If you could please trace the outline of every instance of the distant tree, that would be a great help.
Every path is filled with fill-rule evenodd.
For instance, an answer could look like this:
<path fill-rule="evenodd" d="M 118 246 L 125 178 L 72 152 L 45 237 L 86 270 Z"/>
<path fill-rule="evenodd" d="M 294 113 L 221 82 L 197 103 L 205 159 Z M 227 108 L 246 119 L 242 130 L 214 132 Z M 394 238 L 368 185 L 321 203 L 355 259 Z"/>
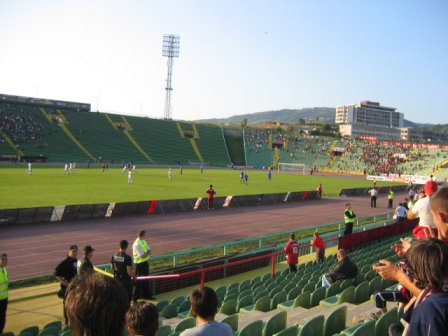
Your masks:
<path fill-rule="evenodd" d="M 243 118 L 240 123 L 241 128 L 243 129 L 247 127 L 248 120 L 246 119 L 248 118 Z"/>
<path fill-rule="evenodd" d="M 301 117 L 298 121 L 298 124 L 303 126 L 304 125 L 306 124 L 306 121 L 302 118 Z"/>
<path fill-rule="evenodd" d="M 330 124 L 325 124 L 323 127 L 323 131 L 328 133 L 332 131 L 332 128 Z"/>

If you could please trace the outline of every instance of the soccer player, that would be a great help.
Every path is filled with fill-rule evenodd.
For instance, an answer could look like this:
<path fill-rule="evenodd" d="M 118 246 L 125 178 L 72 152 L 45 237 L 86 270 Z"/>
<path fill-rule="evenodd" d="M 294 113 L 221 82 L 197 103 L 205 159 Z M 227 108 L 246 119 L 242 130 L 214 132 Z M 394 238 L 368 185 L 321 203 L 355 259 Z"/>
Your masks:
<path fill-rule="evenodd" d="M 168 169 L 168 179 L 171 180 L 172 174 L 172 169 L 170 166 Z"/>
<path fill-rule="evenodd" d="M 128 170 L 128 184 L 132 184 L 133 182 L 133 175 L 132 170 Z"/>
<path fill-rule="evenodd" d="M 28 162 L 28 175 L 32 176 L 30 175 L 32 175 L 32 166 L 31 162 Z"/>

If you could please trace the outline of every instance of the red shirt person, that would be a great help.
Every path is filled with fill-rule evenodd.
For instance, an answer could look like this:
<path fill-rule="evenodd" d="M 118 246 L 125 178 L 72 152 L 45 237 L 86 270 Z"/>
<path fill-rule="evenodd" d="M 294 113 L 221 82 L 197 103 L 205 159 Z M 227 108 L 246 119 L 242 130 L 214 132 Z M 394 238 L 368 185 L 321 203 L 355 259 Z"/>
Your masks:
<path fill-rule="evenodd" d="M 208 194 L 208 210 L 212 210 L 214 209 L 213 206 L 214 195 L 216 194 L 215 190 L 213 189 L 213 185 L 210 185 L 209 189 L 205 192 Z"/>
<path fill-rule="evenodd" d="M 295 234 L 293 233 L 291 234 L 290 235 L 290 239 L 283 250 L 286 252 L 287 264 L 288 262 L 290 272 L 297 272 L 297 267 L 299 250 L 299 246 L 296 240 L 295 239 Z"/>
<path fill-rule="evenodd" d="M 314 235 L 311 245 L 315 247 L 316 251 L 316 261 L 317 263 L 321 263 L 324 261 L 325 251 L 325 245 L 323 239 L 320 237 L 318 232 L 315 232 Z"/>

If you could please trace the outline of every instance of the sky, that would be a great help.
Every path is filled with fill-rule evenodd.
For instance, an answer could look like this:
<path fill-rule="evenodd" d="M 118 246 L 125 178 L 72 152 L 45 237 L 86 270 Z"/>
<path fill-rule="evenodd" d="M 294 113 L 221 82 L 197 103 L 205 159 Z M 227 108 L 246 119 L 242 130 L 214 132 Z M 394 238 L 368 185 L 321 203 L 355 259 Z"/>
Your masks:
<path fill-rule="evenodd" d="M 416 122 L 448 123 L 448 105 L 443 103 L 448 96 L 448 0 L 138 0 L 77 0 L 0 0 L 0 93 L 90 103 L 93 111 L 98 111 L 159 118 L 164 116 L 167 70 L 167 58 L 162 56 L 163 34 L 180 35 L 180 55 L 174 61 L 172 83 L 172 119 L 187 120 L 214 118 L 288 108 L 331 107 L 367 100 L 375 101 L 403 112 L 406 119 Z"/>

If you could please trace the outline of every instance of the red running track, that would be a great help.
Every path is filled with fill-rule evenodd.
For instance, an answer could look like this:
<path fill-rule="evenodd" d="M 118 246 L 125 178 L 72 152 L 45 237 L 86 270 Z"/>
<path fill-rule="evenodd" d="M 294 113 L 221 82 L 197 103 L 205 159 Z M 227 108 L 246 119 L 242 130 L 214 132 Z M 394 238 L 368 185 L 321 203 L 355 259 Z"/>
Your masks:
<path fill-rule="evenodd" d="M 346 202 L 349 201 L 358 217 L 387 212 L 387 196 L 380 195 L 378 202 L 379 208 L 371 209 L 369 197 L 343 197 L 284 204 L 222 209 L 167 215 L 139 216 L 132 217 L 66 222 L 57 222 L 40 224 L 0 227 L 0 252 L 7 252 L 9 257 L 8 266 L 11 281 L 35 276 L 51 274 L 57 263 L 65 257 L 68 247 L 72 244 L 77 244 L 80 249 L 87 244 L 92 245 L 95 249 L 93 260 L 94 264 L 108 263 L 111 257 L 118 249 L 118 242 L 124 238 L 133 243 L 139 230 L 145 229 L 148 241 L 155 255 L 177 250 L 182 250 L 279 232 L 317 226 L 342 220 Z M 397 202 L 405 195 L 396 196 Z"/>

